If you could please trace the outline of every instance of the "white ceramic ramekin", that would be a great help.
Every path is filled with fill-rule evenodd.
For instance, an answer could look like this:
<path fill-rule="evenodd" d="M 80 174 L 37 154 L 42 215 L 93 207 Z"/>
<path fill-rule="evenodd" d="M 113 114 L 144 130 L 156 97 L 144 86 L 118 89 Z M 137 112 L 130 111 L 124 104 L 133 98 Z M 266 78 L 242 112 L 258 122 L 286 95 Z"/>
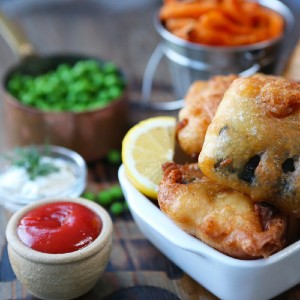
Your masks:
<path fill-rule="evenodd" d="M 300 241 L 298 241 L 266 259 L 250 260 L 241 260 L 230 257 L 219 252 L 200 241 L 182 230 L 170 219 L 153 203 L 136 189 L 132 185 L 127 178 L 124 167 L 122 165 L 119 170 L 119 180 L 132 215 L 139 228 L 152 243 L 171 260 L 201 285 L 221 299 L 236 300 L 263 300 L 272 298 L 294 286 L 300 282 Z"/>

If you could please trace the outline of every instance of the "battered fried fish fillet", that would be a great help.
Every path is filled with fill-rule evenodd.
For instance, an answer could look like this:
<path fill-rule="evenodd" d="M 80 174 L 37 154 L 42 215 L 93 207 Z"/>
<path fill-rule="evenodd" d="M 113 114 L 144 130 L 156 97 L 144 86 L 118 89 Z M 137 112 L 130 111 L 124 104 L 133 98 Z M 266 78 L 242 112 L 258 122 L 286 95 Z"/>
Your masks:
<path fill-rule="evenodd" d="M 241 192 L 249 194 L 254 201 L 268 201 L 284 211 L 295 216 L 300 216 L 300 163 L 299 159 L 300 153 L 300 85 L 295 82 L 278 77 L 262 75 L 256 75 L 249 78 L 236 79 L 226 92 L 214 118 L 207 131 L 204 144 L 199 157 L 199 167 L 206 176 L 212 180 Z"/>
<path fill-rule="evenodd" d="M 207 244 L 219 251 L 230 256 L 241 259 L 251 259 L 263 257 L 267 257 L 283 248 L 285 244 L 285 237 L 287 225 L 286 218 L 274 207 L 265 203 L 255 203 L 246 195 L 225 187 L 213 182 L 203 175 L 196 164 L 184 165 L 179 165 L 175 163 L 165 163 L 163 167 L 164 176 L 159 188 L 158 201 L 161 210 L 172 219 L 180 227 L 185 231 L 195 236 Z"/>
<path fill-rule="evenodd" d="M 228 75 L 226 76 L 216 76 L 207 81 L 197 81 L 191 85 L 185 98 L 184 108 L 179 111 L 177 128 L 176 132 L 178 141 L 181 147 L 185 153 L 192 157 L 198 157 L 202 147 L 207 128 L 214 116 L 218 106 L 225 92 L 233 81 L 238 77 L 235 75 Z"/>

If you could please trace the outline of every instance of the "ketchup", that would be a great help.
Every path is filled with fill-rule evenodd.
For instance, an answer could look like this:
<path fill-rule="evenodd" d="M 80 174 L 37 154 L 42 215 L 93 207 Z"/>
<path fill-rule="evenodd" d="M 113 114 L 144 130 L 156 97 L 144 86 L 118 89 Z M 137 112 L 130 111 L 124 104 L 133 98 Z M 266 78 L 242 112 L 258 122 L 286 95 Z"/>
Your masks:
<path fill-rule="evenodd" d="M 66 201 L 67 202 L 56 202 L 40 206 L 32 210 L 23 216 L 18 225 L 17 233 L 22 242 L 26 245 L 35 250 L 46 253 L 58 254 L 72 252 L 84 248 L 97 238 L 102 229 L 102 222 L 99 216 L 90 209 L 80 204 Z"/>

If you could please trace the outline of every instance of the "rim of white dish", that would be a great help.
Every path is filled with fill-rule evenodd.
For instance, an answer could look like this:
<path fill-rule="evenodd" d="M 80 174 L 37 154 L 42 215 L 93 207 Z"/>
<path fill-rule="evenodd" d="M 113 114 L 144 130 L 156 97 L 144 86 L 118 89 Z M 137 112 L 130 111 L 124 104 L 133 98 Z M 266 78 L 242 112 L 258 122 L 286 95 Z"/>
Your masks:
<path fill-rule="evenodd" d="M 6 229 L 6 238 L 10 247 L 21 256 L 29 260 L 42 263 L 53 264 L 63 264 L 70 263 L 82 260 L 95 254 L 100 251 L 111 241 L 113 226 L 111 218 L 107 211 L 100 205 L 91 201 L 79 197 L 77 198 L 71 198 L 63 197 L 58 199 L 54 198 L 43 200 L 27 205 L 13 214 L 8 223 Z M 20 219 L 28 212 L 33 209 L 48 203 L 53 203 L 55 202 L 71 202 L 80 204 L 89 208 L 99 216 L 102 222 L 102 228 L 100 234 L 94 241 L 84 248 L 71 252 L 59 254 L 53 254 L 37 251 L 24 244 L 17 235 L 17 227 Z"/>

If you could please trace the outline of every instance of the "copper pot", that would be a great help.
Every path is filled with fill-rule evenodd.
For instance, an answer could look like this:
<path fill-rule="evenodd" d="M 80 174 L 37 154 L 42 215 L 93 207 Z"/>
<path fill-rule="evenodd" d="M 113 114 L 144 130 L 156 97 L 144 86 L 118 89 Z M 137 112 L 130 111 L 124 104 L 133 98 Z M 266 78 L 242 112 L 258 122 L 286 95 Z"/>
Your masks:
<path fill-rule="evenodd" d="M 62 63 L 74 64 L 78 61 L 84 59 L 92 59 L 98 61 L 100 65 L 104 62 L 101 59 L 97 58 L 74 54 L 58 54 L 46 56 L 41 56 L 36 54 L 34 49 L 18 29 L 8 20 L 2 15 L 0 15 L 0 30 L 10 47 L 19 58 L 19 62 L 13 66 L 6 72 L 2 81 L 3 89 L 5 93 L 4 102 L 5 117 L 4 119 L 6 138 L 8 146 L 13 147 L 45 143 L 62 146 L 73 150 L 79 153 L 88 161 L 92 161 L 105 156 L 110 149 L 119 148 L 126 129 L 128 105 L 126 88 L 122 96 L 104 108 L 83 112 L 45 112 L 23 104 L 9 93 L 7 88 L 7 84 L 12 75 L 17 72 L 22 74 L 37 75 L 42 74 L 54 69 Z"/>

